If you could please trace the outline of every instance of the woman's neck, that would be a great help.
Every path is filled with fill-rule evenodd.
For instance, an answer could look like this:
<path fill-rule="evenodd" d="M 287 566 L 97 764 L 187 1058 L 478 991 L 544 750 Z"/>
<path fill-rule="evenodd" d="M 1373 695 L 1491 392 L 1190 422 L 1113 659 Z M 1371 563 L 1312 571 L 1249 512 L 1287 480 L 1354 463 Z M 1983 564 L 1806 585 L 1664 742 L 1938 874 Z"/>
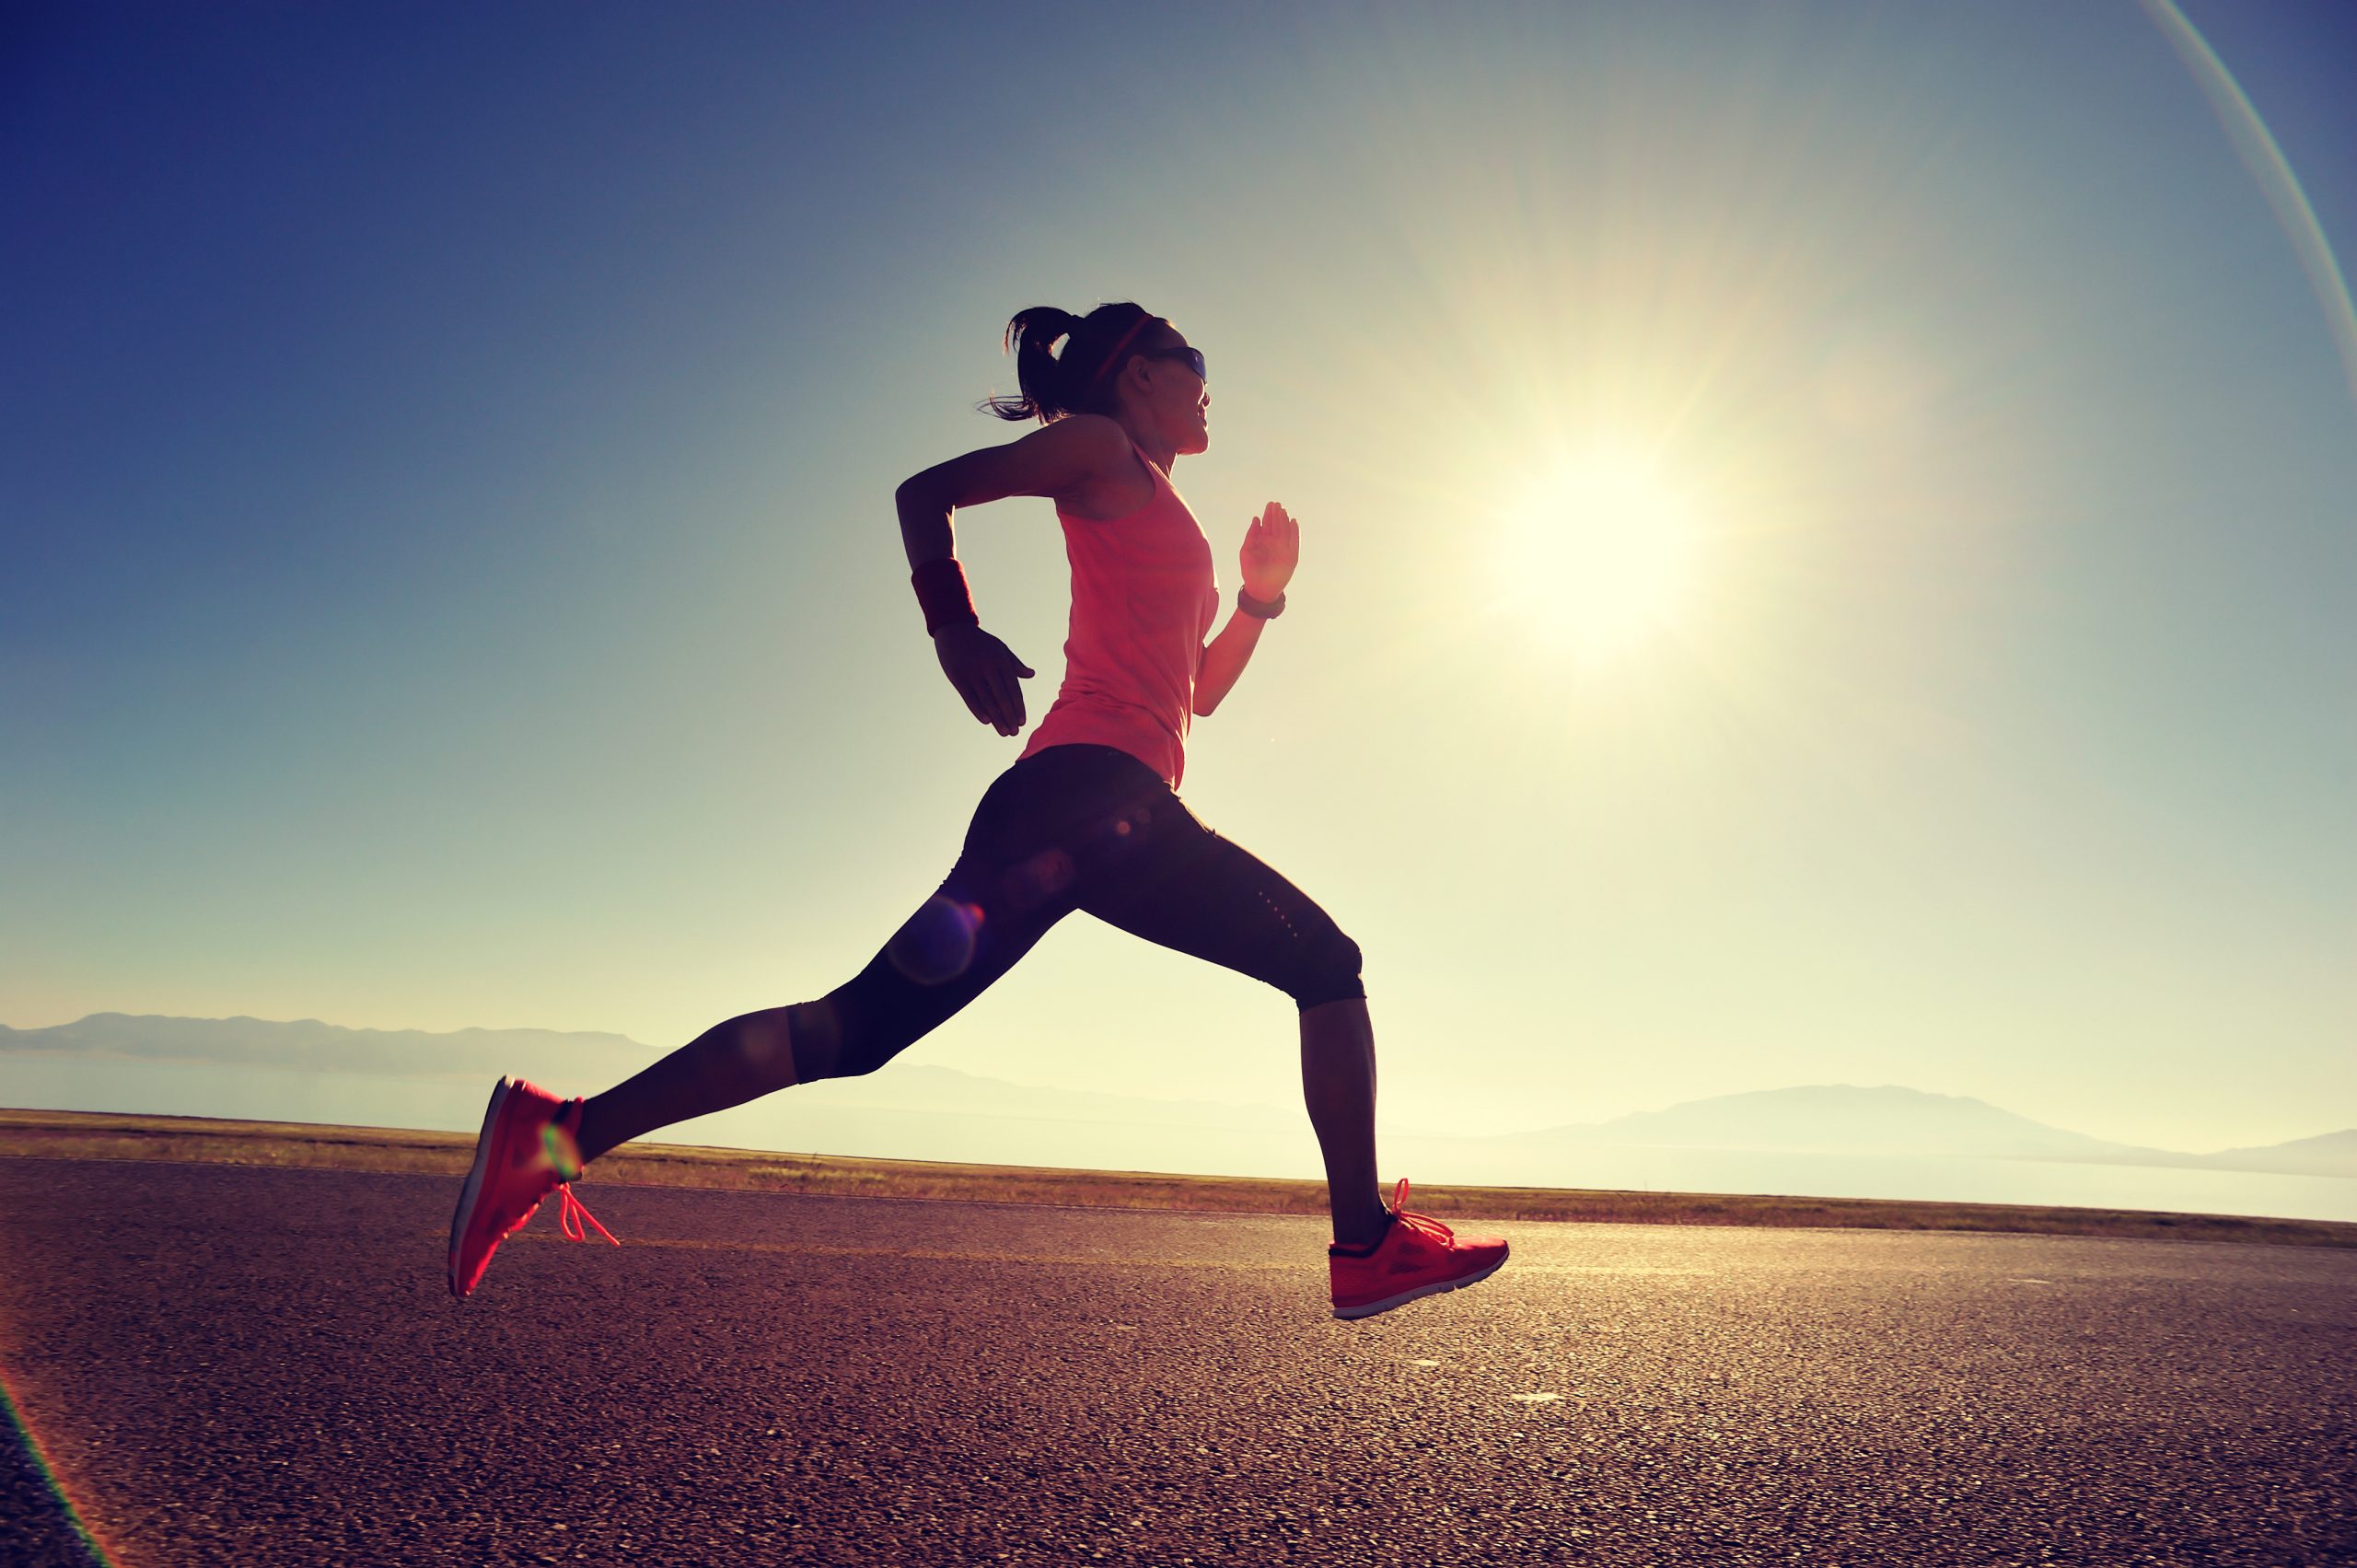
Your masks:
<path fill-rule="evenodd" d="M 1123 428 L 1134 445 L 1167 475 L 1170 472 L 1177 455 L 1175 446 L 1157 434 L 1143 431 L 1127 421 L 1122 421 Z"/>

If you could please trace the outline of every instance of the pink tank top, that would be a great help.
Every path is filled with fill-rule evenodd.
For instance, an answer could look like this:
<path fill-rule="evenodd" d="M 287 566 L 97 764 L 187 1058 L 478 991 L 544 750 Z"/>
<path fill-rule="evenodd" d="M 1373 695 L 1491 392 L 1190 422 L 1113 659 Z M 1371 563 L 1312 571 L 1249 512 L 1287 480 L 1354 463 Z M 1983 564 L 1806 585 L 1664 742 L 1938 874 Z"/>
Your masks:
<path fill-rule="evenodd" d="M 1220 600 L 1209 540 L 1166 475 L 1139 451 L 1155 486 L 1150 499 L 1136 511 L 1111 521 L 1092 520 L 1058 509 L 1072 570 L 1073 602 L 1065 647 L 1066 671 L 1057 697 L 1024 748 L 1023 757 L 1060 744 L 1086 743 L 1114 747 L 1139 758 L 1175 789 L 1182 777 L 1194 683 Z"/>

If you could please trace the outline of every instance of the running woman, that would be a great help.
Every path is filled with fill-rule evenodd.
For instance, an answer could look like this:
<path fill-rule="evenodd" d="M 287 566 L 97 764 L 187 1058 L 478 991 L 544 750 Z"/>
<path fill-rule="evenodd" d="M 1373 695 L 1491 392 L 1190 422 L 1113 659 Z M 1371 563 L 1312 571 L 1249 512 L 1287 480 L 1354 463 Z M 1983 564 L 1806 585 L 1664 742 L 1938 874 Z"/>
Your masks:
<path fill-rule="evenodd" d="M 1334 1316 L 1360 1318 L 1487 1278 L 1508 1256 L 1504 1239 L 1458 1237 L 1431 1216 L 1407 1212 L 1404 1178 L 1386 1205 L 1376 1176 L 1374 1045 L 1357 947 L 1319 906 L 1265 864 L 1202 823 L 1178 797 L 1191 716 L 1209 716 L 1237 681 L 1268 622 L 1282 613 L 1299 552 L 1297 523 L 1273 502 L 1246 529 L 1236 614 L 1212 637 L 1220 604 L 1211 544 L 1168 477 L 1176 458 L 1208 448 L 1206 360 L 1167 320 L 1118 302 L 1080 316 L 1044 307 L 1021 311 L 1006 330 L 1022 394 L 981 405 L 1007 420 L 1039 419 L 1042 429 L 920 471 L 897 490 L 898 514 L 915 590 L 943 671 L 976 719 L 1012 738 L 1024 728 L 1026 664 L 980 623 L 953 547 L 957 510 L 1016 495 L 1052 499 L 1066 540 L 1074 586 L 1063 684 L 1017 759 L 983 794 L 949 875 L 856 977 L 819 999 L 731 1017 L 605 1094 L 564 1100 L 516 1077 L 495 1086 L 452 1224 L 447 1274 L 454 1295 L 471 1293 L 498 1247 L 554 1191 L 568 1238 L 604 1230 L 573 1195 L 570 1183 L 605 1152 L 661 1127 L 726 1109 L 796 1084 L 872 1073 L 960 1010 L 1074 911 L 1267 982 L 1298 1005 L 1305 1097 L 1328 1175 L 1334 1240 L 1328 1250 Z"/>

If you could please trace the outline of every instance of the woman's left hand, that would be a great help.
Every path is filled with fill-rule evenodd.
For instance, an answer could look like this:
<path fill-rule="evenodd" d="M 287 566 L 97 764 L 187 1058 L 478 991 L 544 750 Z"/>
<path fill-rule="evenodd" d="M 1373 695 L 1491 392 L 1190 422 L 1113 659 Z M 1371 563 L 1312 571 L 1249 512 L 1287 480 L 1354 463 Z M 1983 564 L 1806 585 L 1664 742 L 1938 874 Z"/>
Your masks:
<path fill-rule="evenodd" d="M 1282 505 L 1272 501 L 1248 526 L 1239 559 L 1244 591 L 1257 600 L 1272 600 L 1284 590 L 1297 564 L 1299 550 L 1298 526 Z"/>

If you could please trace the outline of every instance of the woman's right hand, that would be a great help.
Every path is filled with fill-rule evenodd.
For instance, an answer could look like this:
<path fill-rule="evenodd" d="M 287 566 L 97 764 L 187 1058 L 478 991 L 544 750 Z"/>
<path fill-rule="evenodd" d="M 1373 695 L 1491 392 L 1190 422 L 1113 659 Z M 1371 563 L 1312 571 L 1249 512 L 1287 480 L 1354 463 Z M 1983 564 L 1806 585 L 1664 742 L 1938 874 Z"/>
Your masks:
<path fill-rule="evenodd" d="M 941 668 L 976 718 L 995 727 L 1002 736 L 1018 735 L 1026 722 L 1025 702 L 1018 680 L 1036 676 L 1002 641 L 975 623 L 964 622 L 943 626 L 933 638 Z"/>

